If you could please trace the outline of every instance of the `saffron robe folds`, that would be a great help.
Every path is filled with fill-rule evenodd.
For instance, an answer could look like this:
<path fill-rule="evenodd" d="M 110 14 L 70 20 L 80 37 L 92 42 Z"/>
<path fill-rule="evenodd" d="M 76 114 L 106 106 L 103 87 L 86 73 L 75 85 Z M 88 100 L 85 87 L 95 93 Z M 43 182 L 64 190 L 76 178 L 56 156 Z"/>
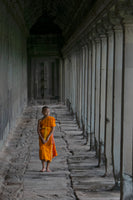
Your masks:
<path fill-rule="evenodd" d="M 49 139 L 45 144 L 43 144 L 39 136 L 39 156 L 40 160 L 51 161 L 56 155 L 57 157 L 57 154 L 54 138 L 53 134 L 52 134 Z M 52 129 L 52 127 L 55 127 L 56 126 L 55 122 L 55 118 L 50 116 L 49 116 L 45 118 L 40 121 L 40 132 L 45 141 L 47 138 L 47 137 L 50 133 Z"/>

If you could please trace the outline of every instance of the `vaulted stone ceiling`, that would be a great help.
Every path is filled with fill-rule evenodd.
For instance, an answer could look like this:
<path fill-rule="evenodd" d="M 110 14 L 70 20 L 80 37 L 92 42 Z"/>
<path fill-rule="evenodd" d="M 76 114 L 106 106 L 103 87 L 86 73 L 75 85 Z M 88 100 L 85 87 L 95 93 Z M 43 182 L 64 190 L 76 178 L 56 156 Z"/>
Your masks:
<path fill-rule="evenodd" d="M 45 29 L 47 34 L 55 30 L 55 32 L 61 32 L 64 38 L 68 39 L 69 37 L 80 23 L 87 14 L 95 2 L 97 0 L 21 0 L 24 1 L 24 15 L 27 27 L 32 32 L 30 33 L 36 34 L 43 33 L 45 34 Z M 42 30 L 42 27 L 46 27 L 44 28 Z M 35 31 L 38 30 L 37 32 Z"/>

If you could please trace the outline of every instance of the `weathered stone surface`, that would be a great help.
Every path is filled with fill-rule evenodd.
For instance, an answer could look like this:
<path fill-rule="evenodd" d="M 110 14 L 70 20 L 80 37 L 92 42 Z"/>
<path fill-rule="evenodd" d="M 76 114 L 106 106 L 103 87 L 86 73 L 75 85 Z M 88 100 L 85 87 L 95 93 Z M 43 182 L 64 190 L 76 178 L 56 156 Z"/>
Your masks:
<path fill-rule="evenodd" d="M 27 104 L 27 56 L 26 37 L 23 33 L 22 29 L 19 27 L 23 26 L 21 20 L 24 19 L 18 15 L 23 14 L 20 12 L 16 13 L 16 7 L 14 6 L 14 2 L 8 1 L 6 5 L 5 1 L 0 1 L 0 38 L 0 95 L 0 150 L 8 135 L 12 130 L 17 122 L 17 118 L 22 112 Z M 19 26 L 12 15 L 12 8 L 15 17 L 19 22 Z M 11 8 L 7 10 L 7 4 Z M 8 21 L 8 26 L 7 24 Z"/>
<path fill-rule="evenodd" d="M 0 194 L 1 200 L 38 200 L 42 199 L 51 200 L 77 200 L 75 199 L 84 200 L 119 200 L 119 192 L 111 191 L 111 190 L 114 185 L 114 181 L 113 177 L 104 177 L 104 165 L 100 168 L 97 167 L 97 160 L 95 156 L 95 152 L 89 151 L 89 146 L 84 145 L 84 140 L 82 136 L 82 131 L 78 129 L 70 131 L 68 127 L 72 127 L 72 121 L 70 124 L 64 123 L 62 127 L 62 115 L 68 112 L 64 107 L 62 114 L 56 105 L 57 107 L 51 106 L 52 113 L 56 113 L 56 117 L 57 123 L 55 134 L 55 139 L 58 155 L 51 163 L 51 168 L 52 172 L 49 173 L 45 172 L 44 173 L 40 172 L 41 167 L 41 163 L 39 159 L 39 153 L 38 136 L 36 131 L 37 121 L 40 117 L 40 107 L 28 107 L 19 124 L 0 155 L 0 166 L 3 166 L 2 170 L 0 174 L 1 186 Z M 78 126 L 74 123 L 74 128 Z M 69 120 L 69 116 L 65 118 Z"/>

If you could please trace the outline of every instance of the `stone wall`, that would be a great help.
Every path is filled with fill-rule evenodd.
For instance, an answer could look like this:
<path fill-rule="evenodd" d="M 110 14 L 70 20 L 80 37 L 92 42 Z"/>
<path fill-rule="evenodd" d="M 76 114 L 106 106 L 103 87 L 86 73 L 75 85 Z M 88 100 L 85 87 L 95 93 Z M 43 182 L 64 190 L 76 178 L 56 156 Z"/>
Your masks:
<path fill-rule="evenodd" d="M 59 57 L 61 54 L 60 49 L 60 45 L 61 41 L 60 36 L 49 34 L 51 35 L 30 35 L 29 39 L 28 40 L 28 53 L 29 57 Z"/>
<path fill-rule="evenodd" d="M 46 57 L 41 57 L 35 58 L 37 57 L 32 57 L 31 60 L 30 65 L 28 68 L 29 75 L 28 84 L 28 100 L 34 102 L 39 102 L 44 104 L 49 103 L 53 100 L 59 100 L 59 89 L 58 91 L 59 85 L 59 60 L 58 58 L 50 57 L 52 58 Z"/>
<path fill-rule="evenodd" d="M 21 26 L 21 21 L 19 25 L 12 13 L 11 7 L 9 11 L 9 5 L 6 4 L 6 2 L 0 1 L 0 147 L 1 147 L 5 139 L 15 125 L 17 119 L 21 114 L 24 108 L 27 104 L 27 62 L 26 41 L 26 37 L 24 34 L 24 30 Z M 15 13 L 15 9 L 14 7 L 14 11 Z"/>

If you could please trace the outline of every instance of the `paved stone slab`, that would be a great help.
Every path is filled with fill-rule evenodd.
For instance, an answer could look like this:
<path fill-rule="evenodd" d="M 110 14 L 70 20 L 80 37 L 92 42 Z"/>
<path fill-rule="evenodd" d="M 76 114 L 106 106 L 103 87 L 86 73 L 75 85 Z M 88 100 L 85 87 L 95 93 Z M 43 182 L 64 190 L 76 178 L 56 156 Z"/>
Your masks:
<path fill-rule="evenodd" d="M 120 199 L 119 195 L 115 192 L 105 192 L 107 191 L 101 192 L 97 192 L 99 193 L 93 192 L 89 192 L 85 191 L 87 192 L 80 191 L 76 191 L 77 197 L 78 199 L 83 200 L 120 200 Z"/>
<path fill-rule="evenodd" d="M 97 167 L 98 163 L 98 162 L 95 156 L 95 152 L 90 152 L 89 150 L 89 146 L 85 145 L 85 142 L 82 135 L 82 131 L 79 130 L 78 125 L 76 130 L 74 125 L 72 130 L 70 125 L 69 127 L 63 120 L 63 125 L 62 127 L 62 122 L 60 122 L 63 132 L 65 133 L 64 138 L 66 141 L 68 145 L 67 146 L 69 150 L 72 154 L 68 159 L 68 164 L 72 181 L 72 184 L 73 188 L 76 198 L 81 200 L 92 199 L 120 199 L 120 197 L 119 192 L 112 192 L 111 190 L 114 185 L 114 181 L 113 177 L 103 177 L 105 171 L 104 167 L 99 168 Z M 61 118 L 60 116 L 60 120 L 62 121 Z"/>
<path fill-rule="evenodd" d="M 89 151 L 89 146 L 85 144 L 85 140 L 83 137 L 82 130 L 80 130 L 76 122 L 70 114 L 67 108 L 63 105 L 50 105 L 52 115 L 56 118 L 56 130 L 54 136 L 58 154 L 57 158 L 54 158 L 51 164 L 51 168 L 52 172 L 49 173 L 45 172 L 44 173 L 40 172 L 41 167 L 41 163 L 39 159 L 39 147 L 37 130 L 37 122 L 41 115 L 41 110 L 42 106 L 31 106 L 26 109 L 21 119 L 12 136 L 11 135 L 3 151 L 0 155 L 0 166 L 2 170 L 0 172 L 0 190 L 0 200 L 49 200 L 90 200 L 116 200 L 120 199 L 119 192 L 110 191 L 114 184 L 114 180 L 113 177 L 103 177 L 105 170 L 104 166 L 98 168 L 97 166 L 98 162 L 96 158 L 95 152 Z"/>

